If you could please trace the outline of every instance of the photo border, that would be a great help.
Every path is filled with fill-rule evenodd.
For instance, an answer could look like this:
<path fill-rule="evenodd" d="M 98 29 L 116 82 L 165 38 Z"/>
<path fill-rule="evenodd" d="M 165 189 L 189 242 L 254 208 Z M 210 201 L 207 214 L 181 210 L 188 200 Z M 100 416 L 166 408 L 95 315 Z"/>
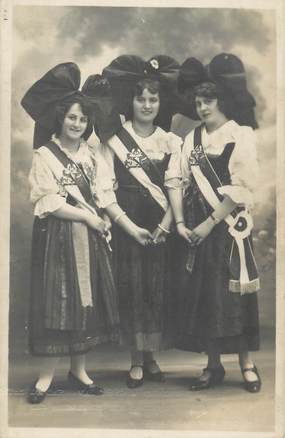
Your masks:
<path fill-rule="evenodd" d="M 35 0 L 0 0 L 1 37 L 1 55 L 0 74 L 1 104 L 0 109 L 2 144 L 0 151 L 0 167 L 2 182 L 0 192 L 2 211 L 0 215 L 0 228 L 1 232 L 0 257 L 1 264 L 0 277 L 1 292 L 0 297 L 0 338 L 1 344 L 0 367 L 1 374 L 0 393 L 0 436 L 4 438 L 14 437 L 45 438 L 60 436 L 71 438 L 81 438 L 94 436 L 102 438 L 117 437 L 128 438 L 133 436 L 150 438 L 165 437 L 186 438 L 190 437 L 221 438 L 241 437 L 272 438 L 283 437 L 285 432 L 285 305 L 285 218 L 284 163 L 285 157 L 284 150 L 285 140 L 284 129 L 285 125 L 284 106 L 285 94 L 284 90 L 285 54 L 284 36 L 285 24 L 285 2 L 281 0 L 271 0 L 269 5 L 267 0 L 190 0 L 186 1 L 162 0 L 94 0 L 90 1 L 68 0 L 39 1 Z M 11 86 L 13 42 L 12 37 L 13 9 L 15 5 L 55 6 L 154 7 L 166 7 L 256 9 L 266 9 L 275 10 L 276 16 L 277 42 L 277 95 L 276 104 L 277 126 L 276 189 L 277 201 L 276 214 L 277 218 L 276 315 L 276 367 L 275 404 L 275 432 L 244 432 L 160 430 L 105 429 L 31 428 L 8 427 L 8 356 L 9 312 L 9 292 L 10 210 L 10 168 L 11 126 Z"/>

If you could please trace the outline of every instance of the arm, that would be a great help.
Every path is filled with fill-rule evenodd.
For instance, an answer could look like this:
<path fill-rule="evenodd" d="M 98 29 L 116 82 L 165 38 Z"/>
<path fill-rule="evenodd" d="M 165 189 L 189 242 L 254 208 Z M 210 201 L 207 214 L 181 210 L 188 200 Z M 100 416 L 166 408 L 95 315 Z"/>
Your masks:
<path fill-rule="evenodd" d="M 176 191 L 181 192 L 181 178 L 173 178 L 170 180 L 171 184 L 167 183 L 166 187 L 168 191 L 169 198 L 171 199 L 171 196 L 174 197 L 176 196 L 172 194 Z M 174 217 L 172 207 L 171 209 L 171 204 L 170 204 L 165 214 L 160 223 L 161 226 L 167 230 L 169 230 L 172 223 Z"/>
<path fill-rule="evenodd" d="M 74 221 L 83 222 L 91 228 L 97 231 L 102 235 L 108 230 L 105 223 L 97 214 L 93 214 L 88 211 L 65 203 L 58 209 L 52 212 L 51 214 L 58 218 L 66 220 Z"/>
<path fill-rule="evenodd" d="M 229 214 L 239 205 L 243 205 L 247 206 L 252 205 L 252 195 L 256 186 L 258 168 L 256 152 L 256 140 L 254 131 L 250 127 L 239 126 L 235 133 L 235 147 L 230 159 L 229 165 L 229 169 L 231 177 L 231 184 L 217 189 L 225 197 L 209 218 L 193 230 L 194 235 L 193 239 L 197 244 L 204 239 L 211 231 L 215 225 L 225 218 Z"/>
<path fill-rule="evenodd" d="M 192 232 L 191 239 L 194 244 L 198 244 L 202 242 L 210 233 L 216 224 L 220 222 L 234 210 L 237 204 L 233 201 L 226 195 L 225 198 L 207 219 L 197 226 Z"/>
<path fill-rule="evenodd" d="M 157 244 L 164 243 L 166 240 L 167 235 L 170 233 L 170 227 L 173 219 L 173 215 L 172 210 L 170 204 L 163 218 L 160 223 L 156 228 L 152 235 L 154 243 Z"/>
<path fill-rule="evenodd" d="M 147 245 L 153 242 L 152 236 L 149 231 L 139 227 L 127 217 L 125 212 L 120 207 L 117 202 L 114 189 L 116 178 L 114 171 L 114 152 L 108 147 L 102 145 L 102 150 L 100 154 L 97 154 L 97 176 L 99 175 L 100 184 L 101 188 L 99 196 L 98 195 L 101 208 L 104 208 L 104 217 L 106 224 L 108 230 L 111 226 L 110 218 L 121 227 L 123 228 L 125 232 L 134 238 L 139 243 L 142 245 Z"/>
<path fill-rule="evenodd" d="M 34 154 L 32 166 L 29 176 L 29 181 L 31 189 L 31 200 L 35 206 L 35 215 L 43 218 L 49 215 L 53 215 L 58 218 L 66 220 L 83 222 L 100 233 L 100 234 L 104 234 L 106 226 L 103 220 L 97 216 L 97 214 L 84 209 L 67 204 L 66 201 L 67 193 L 64 188 L 60 186 L 51 171 L 49 167 L 42 158 L 40 154 L 37 152 Z"/>
<path fill-rule="evenodd" d="M 180 155 L 179 164 L 182 180 L 182 184 L 180 184 L 180 187 L 173 187 L 168 190 L 169 195 L 170 203 L 174 217 L 178 234 L 188 242 L 191 243 L 190 237 L 191 231 L 185 225 L 183 207 L 183 186 L 187 180 L 189 176 L 188 155 L 188 150 L 191 143 L 191 138 L 189 141 L 189 135 L 185 141 Z"/>
<path fill-rule="evenodd" d="M 134 222 L 130 220 L 126 214 L 117 203 L 113 203 L 105 207 L 105 210 L 113 221 L 119 225 L 124 231 L 135 239 L 139 243 L 144 246 L 151 244 L 153 240 L 152 234 L 147 230 L 143 228 L 138 227 Z"/>
<path fill-rule="evenodd" d="M 168 147 L 171 154 L 167 170 L 165 173 L 164 179 L 165 187 L 167 188 L 170 202 L 170 204 L 161 222 L 153 233 L 154 238 L 157 243 L 161 243 L 165 241 L 167 235 L 170 231 L 170 227 L 174 217 L 177 222 L 177 215 L 183 218 L 182 197 L 182 183 L 181 160 L 181 148 L 182 142 L 181 138 L 172 133 L 168 133 Z M 185 237 L 188 241 L 188 236 L 184 233 L 183 237 Z"/>
<path fill-rule="evenodd" d="M 191 241 L 190 237 L 192 233 L 191 232 L 185 225 L 184 219 L 183 208 L 183 194 L 182 189 L 172 189 L 174 190 L 169 190 L 169 194 L 170 202 L 176 224 L 178 234 L 183 238 L 190 243 L 191 243 Z"/>
<path fill-rule="evenodd" d="M 218 190 L 220 194 L 229 196 L 231 199 L 239 205 L 251 208 L 254 206 L 254 194 L 258 186 L 258 174 L 259 172 L 258 167 L 256 139 L 256 134 L 253 129 L 245 126 L 239 126 L 235 133 L 235 147 L 229 161 L 229 170 L 231 178 L 231 184 L 219 188 Z"/>

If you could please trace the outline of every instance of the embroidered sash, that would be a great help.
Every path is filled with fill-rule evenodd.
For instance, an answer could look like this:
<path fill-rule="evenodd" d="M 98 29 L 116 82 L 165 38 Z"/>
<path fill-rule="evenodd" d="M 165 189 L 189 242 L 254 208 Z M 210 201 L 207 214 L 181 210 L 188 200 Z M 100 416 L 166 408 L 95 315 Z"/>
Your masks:
<path fill-rule="evenodd" d="M 228 289 L 232 292 L 237 292 L 242 294 L 254 292 L 260 289 L 260 283 L 250 237 L 251 231 L 253 227 L 253 222 L 250 213 L 243 207 L 238 207 L 223 220 L 228 224 L 228 231 L 232 237 L 232 242 L 229 265 L 231 276 Z M 214 209 L 219 205 L 224 198 L 218 191 L 218 188 L 222 186 L 221 182 L 204 151 L 201 140 L 201 125 L 194 130 L 194 148 L 189 159 L 189 163 L 195 180 L 200 191 L 210 206 Z"/>
<path fill-rule="evenodd" d="M 95 205 L 91 207 L 90 202 L 92 199 L 92 195 L 88 181 L 81 168 L 76 163 L 66 156 L 64 152 L 60 150 L 57 144 L 51 141 L 39 149 L 39 152 L 49 166 L 50 169 L 56 178 L 65 188 L 69 195 L 73 197 L 77 202 L 83 205 L 88 209 L 95 214 L 96 212 Z"/>
<path fill-rule="evenodd" d="M 79 166 L 65 155 L 55 143 L 51 141 L 37 150 L 41 155 L 58 181 L 63 185 L 68 193 L 81 205 L 96 215 L 96 210 L 89 203 L 92 198 L 92 194 L 87 180 Z M 91 283 L 90 282 L 90 267 L 89 244 L 88 230 L 86 225 L 81 222 L 72 222 L 72 234 L 79 285 L 82 307 L 93 306 Z"/>
<path fill-rule="evenodd" d="M 122 163 L 141 185 L 148 190 L 153 199 L 161 206 L 164 211 L 166 211 L 168 207 L 167 191 L 166 190 L 160 174 L 155 164 L 142 150 L 128 131 L 124 128 L 123 128 L 107 142 Z"/>

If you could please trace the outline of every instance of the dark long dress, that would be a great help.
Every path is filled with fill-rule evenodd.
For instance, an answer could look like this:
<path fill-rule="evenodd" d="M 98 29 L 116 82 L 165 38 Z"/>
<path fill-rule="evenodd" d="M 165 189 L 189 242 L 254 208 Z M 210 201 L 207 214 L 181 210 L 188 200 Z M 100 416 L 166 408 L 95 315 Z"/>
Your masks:
<path fill-rule="evenodd" d="M 35 218 L 33 229 L 32 252 L 31 290 L 29 320 L 29 345 L 31 354 L 41 356 L 60 356 L 85 353 L 94 345 L 109 341 L 119 341 L 119 323 L 116 294 L 113 277 L 110 256 L 105 243 L 96 232 L 88 228 L 88 241 L 90 272 L 90 280 L 93 306 L 82 307 L 78 273 L 79 267 L 77 263 L 75 253 L 72 221 L 59 219 L 51 214 L 43 219 Z M 85 191 L 88 202 L 95 208 L 89 186 L 85 183 Z M 73 199 L 69 195 L 66 202 L 74 205 Z M 86 174 L 84 180 L 88 181 Z"/>
<path fill-rule="evenodd" d="M 164 309 L 165 301 L 168 291 L 167 259 L 168 255 L 167 244 L 149 247 L 143 247 L 118 226 L 114 226 L 114 261 L 116 286 L 118 290 L 120 322 L 124 342 L 131 348 L 141 351 L 153 351 L 161 348 L 162 336 L 165 314 Z M 119 205 L 125 211 L 129 218 L 139 226 L 153 232 L 164 216 L 165 212 L 159 205 L 128 171 L 115 156 L 114 166 L 116 177 L 118 182 L 117 199 Z M 165 155 L 164 160 L 156 162 L 156 166 L 160 173 L 162 180 L 167 169 L 169 159 L 169 155 Z"/>
<path fill-rule="evenodd" d="M 197 248 L 192 274 L 185 269 L 189 250 L 186 243 L 180 241 L 178 250 L 180 253 L 179 262 L 176 266 L 176 274 L 181 280 L 181 287 L 178 298 L 176 311 L 177 319 L 177 334 L 176 346 L 181 349 L 197 352 L 207 352 L 209 342 L 214 341 L 220 353 L 237 353 L 242 348 L 253 350 L 259 350 L 259 328 L 257 296 L 256 292 L 243 295 L 229 291 L 229 280 L 230 276 L 229 267 L 230 252 L 232 240 L 227 230 L 227 224 L 222 220 Z M 203 197 L 192 175 L 191 174 L 190 184 L 184 198 L 184 208 L 186 225 L 191 229 L 202 222 L 208 217 L 212 210 Z M 223 185 L 230 184 L 231 179 L 228 166 L 235 144 L 231 142 L 225 146 L 222 154 L 218 156 L 207 155 L 210 162 Z"/>

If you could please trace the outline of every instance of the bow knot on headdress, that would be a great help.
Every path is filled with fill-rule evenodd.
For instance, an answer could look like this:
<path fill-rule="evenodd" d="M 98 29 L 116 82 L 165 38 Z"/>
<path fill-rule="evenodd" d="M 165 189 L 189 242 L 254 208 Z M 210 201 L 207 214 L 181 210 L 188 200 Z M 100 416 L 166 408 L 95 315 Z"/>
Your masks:
<path fill-rule="evenodd" d="M 208 65 L 204 66 L 200 61 L 195 58 L 188 58 L 181 66 L 178 78 L 177 87 L 180 97 L 180 111 L 181 113 L 194 119 L 198 119 L 196 112 L 190 102 L 193 97 L 193 91 L 194 87 L 204 82 L 210 81 L 216 84 L 227 99 L 231 100 L 236 111 L 241 115 L 241 119 L 244 118 L 250 120 L 250 126 L 258 127 L 254 115 L 255 100 L 248 90 L 247 85 L 246 74 L 244 66 L 241 60 L 235 55 L 228 53 L 222 53 L 215 56 Z"/>
<path fill-rule="evenodd" d="M 72 62 L 68 62 L 57 65 L 46 73 L 43 77 L 33 84 L 23 97 L 21 104 L 35 122 L 34 139 L 34 147 L 36 148 L 46 143 L 51 137 L 55 130 L 56 112 L 56 106 L 70 97 L 78 95 L 84 98 L 90 104 L 92 108 L 94 129 L 100 140 L 104 141 L 113 135 L 120 125 L 120 119 L 111 95 L 111 90 L 110 85 L 107 80 L 99 75 L 91 75 L 79 91 L 81 76 L 78 66 Z M 86 140 L 92 133 L 92 128 L 86 131 L 83 136 Z"/>
<path fill-rule="evenodd" d="M 176 83 L 179 72 L 179 64 L 172 58 L 166 55 L 156 55 L 152 57 L 147 61 L 136 55 L 121 55 L 112 61 L 108 66 L 104 68 L 102 75 L 107 78 L 111 85 L 112 93 L 121 114 L 128 118 L 130 111 L 130 106 L 132 102 L 135 85 L 140 81 L 144 79 L 156 80 L 160 82 L 161 88 L 161 92 L 160 113 L 156 120 L 156 124 L 167 130 L 170 130 L 171 118 L 175 111 L 174 106 L 174 91 L 176 88 Z"/>

